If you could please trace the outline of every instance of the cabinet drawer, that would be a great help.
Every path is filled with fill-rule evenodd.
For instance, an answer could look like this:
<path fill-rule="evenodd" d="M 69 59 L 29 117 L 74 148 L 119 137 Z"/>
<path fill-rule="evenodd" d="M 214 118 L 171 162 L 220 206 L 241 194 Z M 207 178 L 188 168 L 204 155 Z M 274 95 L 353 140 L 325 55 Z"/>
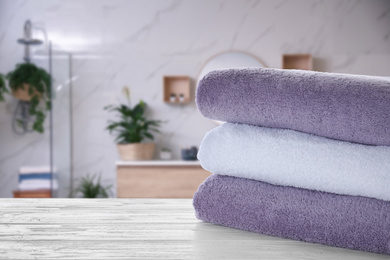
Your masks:
<path fill-rule="evenodd" d="M 199 166 L 117 166 L 117 197 L 120 198 L 192 198 L 198 187 L 211 173 L 208 172 Z"/>

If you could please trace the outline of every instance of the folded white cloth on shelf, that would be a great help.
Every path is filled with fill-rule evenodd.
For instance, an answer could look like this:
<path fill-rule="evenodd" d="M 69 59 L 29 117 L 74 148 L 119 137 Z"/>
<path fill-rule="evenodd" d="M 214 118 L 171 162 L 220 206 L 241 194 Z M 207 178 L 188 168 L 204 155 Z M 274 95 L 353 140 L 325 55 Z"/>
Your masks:
<path fill-rule="evenodd" d="M 18 186 L 19 190 L 28 190 L 47 189 L 51 189 L 55 190 L 58 189 L 58 184 L 57 180 L 53 180 L 52 184 L 50 180 L 38 179 L 32 179 L 30 180 L 24 180 L 20 182 L 19 182 Z"/>
<path fill-rule="evenodd" d="M 19 172 L 19 174 L 29 174 L 46 173 L 57 172 L 56 166 L 55 168 L 54 166 L 52 170 L 51 167 L 47 165 L 43 165 L 45 166 L 26 166 L 20 167 Z"/>

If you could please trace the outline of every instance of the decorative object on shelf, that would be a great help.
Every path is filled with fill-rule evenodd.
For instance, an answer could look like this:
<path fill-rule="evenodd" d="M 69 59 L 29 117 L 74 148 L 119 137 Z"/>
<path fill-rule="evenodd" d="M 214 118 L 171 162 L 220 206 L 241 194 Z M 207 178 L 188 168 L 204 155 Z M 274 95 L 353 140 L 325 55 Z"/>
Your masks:
<path fill-rule="evenodd" d="M 101 178 L 101 174 L 100 173 L 96 182 L 96 184 L 94 180 L 97 176 L 97 173 L 90 177 L 88 173 L 87 176 L 82 178 L 76 189 L 75 189 L 71 195 L 71 197 L 75 196 L 76 197 L 80 196 L 82 198 L 107 198 L 112 194 L 111 189 L 112 185 L 109 185 L 105 187 L 100 183 Z"/>
<path fill-rule="evenodd" d="M 5 76 L 1 74 L 0 75 L 0 102 L 5 100 L 4 95 L 5 94 L 9 92 L 6 86 L 5 80 Z"/>
<path fill-rule="evenodd" d="M 112 134 L 117 137 L 115 139 L 122 160 L 148 160 L 152 159 L 154 153 L 155 145 L 154 143 L 142 143 L 143 140 L 148 139 L 154 140 L 153 133 L 159 133 L 159 128 L 161 125 L 162 121 L 158 120 L 147 120 L 144 114 L 146 107 L 146 103 L 140 100 L 138 104 L 131 109 L 130 96 L 130 92 L 128 87 L 124 87 L 123 92 L 127 100 L 128 104 L 123 104 L 116 106 L 107 106 L 103 109 L 113 112 L 117 112 L 120 117 L 119 121 L 108 121 L 109 124 L 106 129 Z"/>
<path fill-rule="evenodd" d="M 172 93 L 173 94 L 170 94 L 169 102 L 173 103 L 176 102 L 176 94 Z"/>
<path fill-rule="evenodd" d="M 313 68 L 312 54 L 283 54 L 282 61 L 282 68 L 285 69 L 293 69 L 308 70 L 312 70 Z"/>
<path fill-rule="evenodd" d="M 168 160 L 172 159 L 172 154 L 170 149 L 166 148 L 162 148 L 162 150 L 160 152 L 160 159 L 164 160 Z"/>
<path fill-rule="evenodd" d="M 181 150 L 181 156 L 183 160 L 197 160 L 197 158 L 198 148 L 195 146 L 191 146 L 193 147 L 187 148 L 189 149 L 185 148 Z"/>
<path fill-rule="evenodd" d="M 164 102 L 169 103 L 189 103 L 190 101 L 190 94 L 191 90 L 190 83 L 190 78 L 187 76 L 164 76 L 163 79 L 163 96 Z M 171 98 L 174 96 L 174 99 Z"/>
<path fill-rule="evenodd" d="M 16 98 L 20 100 L 19 104 L 22 106 L 22 117 L 18 119 L 19 126 L 21 126 L 24 130 L 28 128 L 28 122 L 31 121 L 31 116 L 33 122 L 32 129 L 40 133 L 44 132 L 43 124 L 45 119 L 45 111 L 49 111 L 51 108 L 51 92 L 50 88 L 51 84 L 51 76 L 42 68 L 40 68 L 31 63 L 25 63 L 21 64 L 17 64 L 15 69 L 7 74 L 7 77 L 12 94 Z"/>

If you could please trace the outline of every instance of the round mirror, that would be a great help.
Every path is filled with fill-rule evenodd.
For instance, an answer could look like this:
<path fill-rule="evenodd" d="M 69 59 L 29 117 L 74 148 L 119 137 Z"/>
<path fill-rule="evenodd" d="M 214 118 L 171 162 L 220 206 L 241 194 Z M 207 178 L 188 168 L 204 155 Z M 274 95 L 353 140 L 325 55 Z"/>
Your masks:
<path fill-rule="evenodd" d="M 210 58 L 203 66 L 198 76 L 198 82 L 208 73 L 214 70 L 218 70 L 234 68 L 258 67 L 266 67 L 261 61 L 251 54 L 239 51 L 227 51 L 229 52 L 224 52 L 216 55 Z"/>
<path fill-rule="evenodd" d="M 252 55 L 248 53 L 239 51 L 229 51 L 220 53 L 210 58 L 202 67 L 198 76 L 197 83 L 208 73 L 214 70 L 218 70 L 236 68 L 260 67 L 266 67 L 259 59 Z M 219 124 L 224 122 L 213 120 Z"/>

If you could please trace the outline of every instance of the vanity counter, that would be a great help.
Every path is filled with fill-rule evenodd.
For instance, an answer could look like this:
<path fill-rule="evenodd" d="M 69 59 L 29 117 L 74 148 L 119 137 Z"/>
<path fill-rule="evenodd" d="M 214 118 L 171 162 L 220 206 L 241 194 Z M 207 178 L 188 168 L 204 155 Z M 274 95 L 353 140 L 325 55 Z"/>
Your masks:
<path fill-rule="evenodd" d="M 155 160 L 151 161 L 116 161 L 117 173 L 117 198 L 192 198 L 198 187 L 211 173 L 208 172 L 201 167 L 199 161 L 163 160 Z"/>
<path fill-rule="evenodd" d="M 116 164 L 118 166 L 200 166 L 200 162 L 198 160 L 194 161 L 174 160 L 149 160 L 147 161 L 117 161 Z"/>

